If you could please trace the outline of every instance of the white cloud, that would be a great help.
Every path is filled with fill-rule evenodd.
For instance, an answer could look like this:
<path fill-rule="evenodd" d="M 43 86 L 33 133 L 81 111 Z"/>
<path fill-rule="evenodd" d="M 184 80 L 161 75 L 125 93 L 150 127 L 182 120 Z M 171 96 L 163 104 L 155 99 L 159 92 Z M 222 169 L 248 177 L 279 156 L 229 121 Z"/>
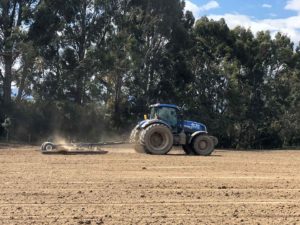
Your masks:
<path fill-rule="evenodd" d="M 197 5 L 188 0 L 186 0 L 185 3 L 185 10 L 191 11 L 195 17 L 195 18 L 199 18 L 202 12 L 211 10 L 212 9 L 217 8 L 219 7 L 219 3 L 216 1 L 210 1 L 204 5 L 200 6 Z"/>
<path fill-rule="evenodd" d="M 272 8 L 272 5 L 268 4 L 263 4 L 262 7 L 265 8 Z"/>
<path fill-rule="evenodd" d="M 196 18 L 199 16 L 200 8 L 195 4 L 190 1 L 186 0 L 188 1 L 185 1 L 185 10 L 187 11 L 191 11 Z"/>
<path fill-rule="evenodd" d="M 300 0 L 289 0 L 286 5 L 285 8 L 287 10 L 297 11 L 299 15 L 300 13 Z"/>
<path fill-rule="evenodd" d="M 219 3 L 216 1 L 211 1 L 206 4 L 200 7 L 201 11 L 207 11 L 211 9 L 217 8 L 219 7 Z"/>
<path fill-rule="evenodd" d="M 208 17 L 215 20 L 219 20 L 219 19 L 223 18 L 227 21 L 226 22 L 230 28 L 234 28 L 237 26 L 241 26 L 247 28 L 249 28 L 255 33 L 259 31 L 265 30 L 269 30 L 273 36 L 278 32 L 281 32 L 289 36 L 293 42 L 297 45 L 299 43 L 300 39 L 300 15 L 281 19 L 268 19 L 260 20 L 253 18 L 250 17 L 246 15 L 238 14 L 225 14 L 223 15 L 209 15 Z"/>
<path fill-rule="evenodd" d="M 276 18 L 271 18 L 276 16 L 276 14 L 269 13 L 270 19 L 263 19 L 259 20 L 249 16 L 237 13 L 229 13 L 222 15 L 208 15 L 208 19 L 209 18 L 216 20 L 223 18 L 227 21 L 226 22 L 230 28 L 235 28 L 236 26 L 240 26 L 251 29 L 255 33 L 259 31 L 265 30 L 269 30 L 273 36 L 278 32 L 281 32 L 289 36 L 294 43 L 298 45 L 300 41 L 300 0 L 288 0 L 284 9 L 289 10 L 297 11 L 298 15 L 280 19 Z M 204 12 L 214 8 L 218 8 L 219 6 L 218 2 L 213 0 L 208 2 L 204 5 L 199 6 L 195 4 L 190 0 L 186 0 L 186 5 L 185 10 L 192 11 L 196 19 L 200 18 Z M 262 7 L 266 8 L 270 8 L 273 6 L 269 4 L 263 4 Z"/>

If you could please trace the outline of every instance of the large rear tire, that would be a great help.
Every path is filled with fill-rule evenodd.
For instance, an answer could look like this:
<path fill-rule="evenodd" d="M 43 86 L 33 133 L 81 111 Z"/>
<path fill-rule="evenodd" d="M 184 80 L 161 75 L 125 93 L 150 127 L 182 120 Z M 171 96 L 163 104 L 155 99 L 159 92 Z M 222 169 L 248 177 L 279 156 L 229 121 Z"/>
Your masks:
<path fill-rule="evenodd" d="M 140 131 L 138 128 L 138 126 L 136 126 L 131 132 L 130 136 L 129 141 L 131 144 L 135 144 L 138 143 Z"/>
<path fill-rule="evenodd" d="M 140 135 L 140 142 L 143 147 L 145 152 L 148 153 L 156 155 L 163 155 L 168 153 L 171 149 L 173 145 L 173 135 L 170 129 L 166 126 L 162 124 L 152 124 L 142 131 Z"/>
<path fill-rule="evenodd" d="M 209 156 L 214 150 L 214 143 L 213 139 L 209 136 L 205 135 L 200 135 L 196 137 L 195 138 L 192 143 L 193 149 L 197 155 L 205 156 Z"/>
<path fill-rule="evenodd" d="M 132 145 L 133 143 L 133 146 L 134 150 L 138 153 L 146 153 L 143 146 L 141 145 L 139 141 L 141 130 L 137 128 L 140 126 L 136 126 L 132 131 L 130 135 L 130 140 L 129 140 Z"/>

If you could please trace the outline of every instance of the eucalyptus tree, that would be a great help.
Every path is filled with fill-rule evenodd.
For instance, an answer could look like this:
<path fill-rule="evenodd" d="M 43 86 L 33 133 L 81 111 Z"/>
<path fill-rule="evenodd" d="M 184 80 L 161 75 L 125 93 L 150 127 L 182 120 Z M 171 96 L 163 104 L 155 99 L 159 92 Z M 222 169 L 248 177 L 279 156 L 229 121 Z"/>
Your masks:
<path fill-rule="evenodd" d="M 239 27 L 233 30 L 236 39 L 235 44 L 235 53 L 237 61 L 237 68 L 236 72 L 232 78 L 232 94 L 230 99 L 231 104 L 229 117 L 231 117 L 234 125 L 232 130 L 234 135 L 234 139 L 233 143 L 238 147 L 248 148 L 253 147 L 257 148 L 266 147 L 272 147 L 281 145 L 279 136 L 280 128 L 278 125 L 281 118 L 289 104 L 288 97 L 290 94 L 289 80 L 291 76 L 293 68 L 292 62 L 293 56 L 293 44 L 287 36 L 278 33 L 273 40 L 269 32 L 258 32 L 255 37 L 251 31 Z"/>
<path fill-rule="evenodd" d="M 97 93 L 94 84 L 100 68 L 104 67 L 102 59 L 106 57 L 103 53 L 100 55 L 94 52 L 101 50 L 106 50 L 106 41 L 109 35 L 109 31 L 113 25 L 111 21 L 112 14 L 110 14 L 111 6 L 110 1 L 106 1 L 86 0 L 82 1 L 76 0 L 62 1 L 57 0 L 55 1 L 44 1 L 42 6 L 36 16 L 36 22 L 32 27 L 30 34 L 36 45 L 39 49 L 43 68 L 38 72 L 35 84 L 35 90 L 37 93 L 37 98 L 60 100 L 64 99 L 80 105 L 87 103 L 93 99 L 90 93 Z M 47 33 L 38 34 L 45 28 Z"/>
<path fill-rule="evenodd" d="M 235 68 L 234 51 L 234 36 L 227 26 L 224 20 L 214 21 L 204 17 L 196 21 L 196 22 L 192 35 L 193 45 L 190 51 L 191 58 L 189 58 L 191 71 L 193 75 L 193 79 L 186 90 L 186 101 L 189 105 L 191 116 L 206 122 L 210 130 L 215 133 L 221 138 L 223 144 L 230 123 L 229 118 L 226 116 L 231 103 L 228 101 L 229 95 L 231 76 Z"/>
<path fill-rule="evenodd" d="M 276 83 L 274 82 L 277 87 L 277 96 L 279 96 L 277 106 L 282 102 L 284 107 L 280 106 L 281 112 L 281 116 L 277 120 L 276 127 L 279 132 L 279 134 L 284 146 L 300 146 L 300 110 L 299 112 L 300 104 L 300 51 L 300 46 L 298 45 L 292 58 L 293 69 L 290 72 L 289 76 L 284 78 L 281 76 Z M 286 53 L 285 56 L 289 56 Z M 283 94 L 279 93 L 283 92 Z M 287 59 L 286 57 L 283 58 Z M 290 63 L 290 57 L 289 60 Z"/>
<path fill-rule="evenodd" d="M 17 78 L 17 71 L 15 71 L 15 67 L 17 70 L 19 66 L 18 60 L 22 52 L 22 46 L 27 40 L 27 34 L 28 28 L 32 23 L 33 15 L 39 6 L 41 0 L 1 0 L 0 3 L 0 69 L 0 83 L 2 87 L 3 91 L 3 101 L 6 106 L 11 103 L 12 88 L 12 84 Z"/>
<path fill-rule="evenodd" d="M 131 11 L 129 29 L 131 36 L 130 49 L 131 47 L 132 69 L 133 67 L 130 94 L 136 97 L 137 101 L 146 105 L 151 103 L 152 101 L 159 100 L 159 95 L 166 90 L 170 90 L 168 85 L 166 85 L 172 78 L 172 73 L 166 74 L 166 71 L 170 71 L 168 67 L 172 67 L 172 65 L 166 63 L 172 56 L 167 54 L 168 48 L 175 43 L 171 43 L 175 37 L 175 31 L 179 32 L 179 27 L 183 22 L 184 18 L 184 2 L 179 0 L 168 0 L 164 1 L 154 0 L 144 0 L 140 1 L 134 0 L 130 3 Z M 184 43 L 185 39 L 182 39 L 182 43 Z M 169 80 L 168 82 L 164 81 Z"/>
<path fill-rule="evenodd" d="M 147 105 L 154 101 L 170 99 L 174 99 L 175 90 L 173 82 L 176 75 L 174 58 L 178 58 L 179 52 L 183 55 L 185 45 L 183 44 L 189 39 L 188 30 L 193 26 L 193 17 L 189 14 L 190 18 L 183 13 L 184 3 L 178 0 L 158 1 L 148 0 L 138 1 L 134 0 L 128 1 L 112 1 L 113 10 L 112 19 L 114 27 L 108 39 L 107 44 L 113 65 L 108 74 L 107 86 L 110 91 L 110 96 L 108 104 L 114 115 L 114 120 L 123 121 L 128 121 L 128 117 L 131 112 L 140 113 L 145 110 Z M 183 65 L 186 61 L 183 59 L 178 63 Z M 123 115 L 123 119 L 119 118 Z"/>

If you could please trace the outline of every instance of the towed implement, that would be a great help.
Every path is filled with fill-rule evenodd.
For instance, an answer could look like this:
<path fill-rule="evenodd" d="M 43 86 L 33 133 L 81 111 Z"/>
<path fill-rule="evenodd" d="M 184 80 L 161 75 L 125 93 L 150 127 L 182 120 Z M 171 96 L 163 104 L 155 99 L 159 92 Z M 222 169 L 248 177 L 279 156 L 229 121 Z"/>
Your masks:
<path fill-rule="evenodd" d="M 125 142 L 110 142 L 92 143 L 63 143 L 55 144 L 52 142 L 45 142 L 41 145 L 41 149 L 42 153 L 49 153 L 56 150 L 71 150 L 69 149 L 78 150 L 87 149 L 92 150 L 97 149 L 97 151 L 99 147 L 109 145 L 118 145 L 127 143 Z"/>

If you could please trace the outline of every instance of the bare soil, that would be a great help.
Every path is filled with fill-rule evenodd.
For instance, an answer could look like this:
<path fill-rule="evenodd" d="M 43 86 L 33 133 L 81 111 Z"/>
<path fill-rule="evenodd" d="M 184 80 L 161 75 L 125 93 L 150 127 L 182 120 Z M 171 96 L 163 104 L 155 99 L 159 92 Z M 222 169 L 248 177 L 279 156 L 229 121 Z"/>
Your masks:
<path fill-rule="evenodd" d="M 86 153 L 40 154 L 38 147 L 14 146 L 8 146 L 2 145 L 0 149 L 0 224 L 231 224 L 300 224 L 300 151 L 231 151 L 217 150 L 209 157 L 185 156 L 181 150 L 175 150 L 166 156 L 155 156 L 136 153 L 128 146 L 105 148 L 108 153 L 98 154 L 94 152 Z"/>

